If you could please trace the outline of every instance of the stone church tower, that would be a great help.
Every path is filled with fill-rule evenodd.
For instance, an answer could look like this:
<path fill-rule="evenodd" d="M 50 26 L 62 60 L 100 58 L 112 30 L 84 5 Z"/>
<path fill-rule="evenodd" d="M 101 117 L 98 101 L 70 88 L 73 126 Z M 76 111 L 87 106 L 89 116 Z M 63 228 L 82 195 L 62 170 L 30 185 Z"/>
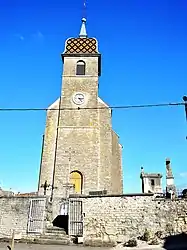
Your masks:
<path fill-rule="evenodd" d="M 64 54 L 62 54 L 63 68 L 61 97 L 48 108 L 47 112 L 46 127 L 43 142 L 39 181 L 38 188 L 38 193 L 44 195 L 44 187 L 47 187 L 46 195 L 66 197 L 71 193 L 85 194 L 86 195 L 102 192 L 109 194 L 122 194 L 123 190 L 121 153 L 122 147 L 119 143 L 118 135 L 112 130 L 111 117 L 111 109 L 98 96 L 98 81 L 101 74 L 101 56 L 98 50 L 98 43 L 96 39 L 88 37 L 86 31 L 86 19 L 83 18 L 80 34 L 78 38 L 71 38 L 66 41 Z"/>

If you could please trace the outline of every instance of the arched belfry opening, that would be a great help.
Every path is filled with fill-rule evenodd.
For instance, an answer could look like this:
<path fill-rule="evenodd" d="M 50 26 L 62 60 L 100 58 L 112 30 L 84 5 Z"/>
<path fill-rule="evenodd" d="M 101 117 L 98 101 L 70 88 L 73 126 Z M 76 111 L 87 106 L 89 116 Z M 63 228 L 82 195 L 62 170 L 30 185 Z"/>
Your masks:
<path fill-rule="evenodd" d="M 77 171 L 72 171 L 70 174 L 70 182 L 74 187 L 74 193 L 78 194 L 82 194 L 83 181 L 83 177 L 82 173 L 76 170 Z"/>
<path fill-rule="evenodd" d="M 86 65 L 84 61 L 83 60 L 79 60 L 76 65 L 76 75 L 85 75 Z"/>

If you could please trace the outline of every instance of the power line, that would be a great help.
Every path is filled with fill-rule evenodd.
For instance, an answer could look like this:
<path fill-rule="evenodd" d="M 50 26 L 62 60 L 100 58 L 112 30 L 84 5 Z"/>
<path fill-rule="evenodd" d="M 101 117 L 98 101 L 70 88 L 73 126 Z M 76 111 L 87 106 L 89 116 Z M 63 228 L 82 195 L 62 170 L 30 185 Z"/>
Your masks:
<path fill-rule="evenodd" d="M 146 108 L 163 107 L 176 106 L 180 106 L 184 105 L 185 107 L 185 103 L 183 102 L 179 102 L 181 103 L 166 103 L 154 104 L 136 105 L 130 105 L 114 106 L 96 107 L 90 107 L 66 108 L 0 108 L 0 111 L 37 111 L 58 110 L 94 110 L 111 109 L 131 109 Z"/>

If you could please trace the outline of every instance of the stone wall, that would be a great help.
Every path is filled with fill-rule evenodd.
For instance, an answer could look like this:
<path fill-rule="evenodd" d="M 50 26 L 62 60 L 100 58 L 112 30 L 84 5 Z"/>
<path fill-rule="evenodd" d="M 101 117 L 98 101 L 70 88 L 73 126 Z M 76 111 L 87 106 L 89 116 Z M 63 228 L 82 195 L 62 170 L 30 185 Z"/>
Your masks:
<path fill-rule="evenodd" d="M 99 158 L 98 167 L 99 175 L 99 183 L 97 191 L 98 190 L 108 190 L 106 191 L 112 193 L 111 178 L 111 174 L 112 154 L 112 146 L 111 148 L 112 143 L 111 130 L 112 130 L 111 123 L 111 110 L 110 110 L 105 107 L 108 107 L 106 103 L 104 103 L 99 97 L 98 99 L 98 107 L 101 109 L 98 109 L 99 127 L 100 138 L 99 139 L 99 145 L 98 149 L 100 157 Z"/>
<path fill-rule="evenodd" d="M 187 200 L 182 199 L 174 201 L 154 198 L 154 196 L 142 196 L 129 196 L 107 197 L 92 197 L 82 198 L 83 202 L 84 222 L 84 243 L 90 245 L 98 243 L 98 244 L 114 242 L 122 242 L 129 237 L 133 237 L 142 236 L 147 228 L 153 235 L 160 230 L 164 236 L 173 233 L 187 232 Z"/>
<path fill-rule="evenodd" d="M 16 234 L 16 235 L 22 238 L 24 238 L 28 235 L 27 231 L 29 214 L 30 206 L 30 202 L 33 198 L 29 197 L 0 197 L 0 238 L 8 238 L 12 236 L 12 233 L 14 229 Z M 39 198 L 40 197 L 36 197 L 34 198 Z"/>
<path fill-rule="evenodd" d="M 113 130 L 112 133 L 112 159 L 111 176 L 112 174 L 111 181 L 111 185 L 113 189 L 113 194 L 123 194 L 123 183 L 122 166 L 122 147 L 119 143 L 119 137 Z"/>
<path fill-rule="evenodd" d="M 0 197 L 0 237 L 10 237 L 12 233 L 12 230 L 15 229 L 24 235 L 26 235 L 27 229 L 28 217 L 29 211 L 30 199 L 28 198 L 16 197 Z"/>
<path fill-rule="evenodd" d="M 53 183 L 53 177 L 55 152 L 55 148 L 57 129 L 58 117 L 59 111 L 58 111 L 60 99 L 58 99 L 48 108 L 47 113 L 47 115 L 45 133 L 43 144 L 42 157 L 40 171 L 38 189 L 39 196 L 44 194 L 44 190 L 42 186 L 45 182 L 46 180 L 49 185 L 51 185 L 47 190 L 47 195 L 51 195 L 51 187 Z"/>
<path fill-rule="evenodd" d="M 187 200 L 185 199 L 172 200 L 155 198 L 153 195 L 125 195 L 121 196 L 91 197 L 75 197 L 70 199 L 81 199 L 83 203 L 84 228 L 83 233 L 84 239 L 84 243 L 91 245 L 114 244 L 117 242 L 123 242 L 129 238 L 134 237 L 142 236 L 146 229 L 153 235 L 158 232 L 161 232 L 163 236 L 167 236 L 171 234 L 177 234 L 183 232 L 187 232 Z M 28 236 L 27 229 L 30 203 L 31 197 L 0 197 L 0 238 L 5 237 L 10 237 L 14 228 L 19 235 L 20 233 L 22 238 Z M 44 219 L 47 222 L 51 223 L 60 212 L 60 208 L 63 202 L 62 198 L 55 198 L 53 204 L 48 204 L 48 211 Z"/>

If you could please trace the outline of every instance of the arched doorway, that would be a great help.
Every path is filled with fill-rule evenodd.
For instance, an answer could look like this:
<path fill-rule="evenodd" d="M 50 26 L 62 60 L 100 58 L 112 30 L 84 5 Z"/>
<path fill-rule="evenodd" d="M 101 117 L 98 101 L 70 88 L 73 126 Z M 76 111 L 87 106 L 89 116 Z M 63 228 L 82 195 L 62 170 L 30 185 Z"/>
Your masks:
<path fill-rule="evenodd" d="M 74 192 L 78 194 L 82 194 L 82 189 L 83 181 L 82 174 L 78 171 L 73 171 L 72 173 L 71 171 L 70 178 L 70 183 L 74 185 Z"/>

